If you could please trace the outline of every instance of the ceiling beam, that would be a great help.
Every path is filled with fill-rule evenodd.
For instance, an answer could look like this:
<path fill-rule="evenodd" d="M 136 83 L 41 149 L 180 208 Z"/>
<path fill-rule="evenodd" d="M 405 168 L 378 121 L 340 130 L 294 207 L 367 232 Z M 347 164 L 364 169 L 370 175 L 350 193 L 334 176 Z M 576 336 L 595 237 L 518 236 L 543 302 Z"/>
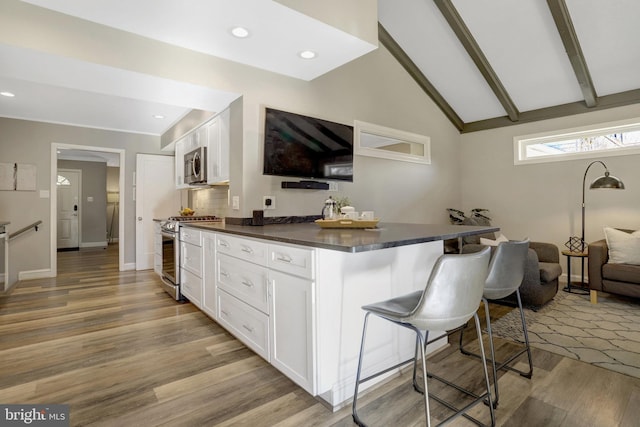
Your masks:
<path fill-rule="evenodd" d="M 520 118 L 518 122 L 513 122 L 506 116 L 473 122 L 465 123 L 462 133 L 467 133 L 498 128 L 527 123 L 563 117 L 613 108 L 636 104 L 640 103 L 640 89 L 637 89 L 604 96 L 598 98 L 598 104 L 593 107 L 589 107 L 582 101 L 528 111 L 521 113 Z"/>
<path fill-rule="evenodd" d="M 579 84 L 587 107 L 594 107 L 598 104 L 598 100 L 594 85 L 583 53 L 568 10 L 565 0 L 546 0 L 570 61 Z"/>
<path fill-rule="evenodd" d="M 443 112 L 451 122 L 459 131 L 463 131 L 464 123 L 444 98 L 423 74 L 415 63 L 410 58 L 380 23 L 378 23 L 378 37 L 383 46 L 392 54 L 399 63 L 421 88 L 435 103 Z"/>
<path fill-rule="evenodd" d="M 507 113 L 510 120 L 518 122 L 520 113 L 496 74 L 468 28 L 450 0 L 433 0 L 469 55 Z"/>

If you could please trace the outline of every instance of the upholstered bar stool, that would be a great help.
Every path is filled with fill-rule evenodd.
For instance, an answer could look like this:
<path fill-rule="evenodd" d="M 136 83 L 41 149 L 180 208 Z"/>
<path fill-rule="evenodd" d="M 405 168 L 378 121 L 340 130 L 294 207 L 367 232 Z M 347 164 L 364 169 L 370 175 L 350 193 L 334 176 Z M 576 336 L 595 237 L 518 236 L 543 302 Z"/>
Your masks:
<path fill-rule="evenodd" d="M 533 370 L 532 360 L 525 319 L 519 289 L 524 277 L 530 240 L 526 239 L 522 241 L 512 241 L 500 243 L 493 252 L 489 266 L 489 270 L 484 288 L 482 300 L 484 304 L 493 374 L 495 400 L 492 405 L 497 406 L 499 395 L 497 373 L 498 369 L 506 369 L 514 371 L 527 378 L 531 378 Z M 502 362 L 496 362 L 490 317 L 489 300 L 498 300 L 514 293 L 516 293 L 524 338 L 525 346 Z M 529 371 L 522 371 L 508 365 L 526 351 L 529 365 Z M 460 334 L 460 349 L 462 353 L 478 357 L 482 356 L 465 350 L 463 346 L 463 329 Z"/>
<path fill-rule="evenodd" d="M 365 425 L 356 412 L 359 386 L 363 383 L 408 363 L 414 363 L 413 385 L 416 390 L 423 393 L 427 426 L 431 427 L 427 378 L 432 376 L 427 373 L 425 352 L 429 331 L 451 331 L 463 326 L 474 316 L 477 330 L 481 356 L 483 362 L 484 380 L 486 384 L 486 394 L 478 395 L 467 391 L 475 400 L 461 409 L 446 405 L 456 411 L 446 422 L 462 415 L 481 425 L 483 424 L 464 413 L 481 401 L 491 402 L 491 390 L 477 313 L 485 285 L 490 257 L 490 249 L 486 248 L 480 252 L 458 255 L 442 255 L 435 264 L 424 290 L 361 307 L 366 311 L 360 350 L 352 412 L 354 422 L 361 426 Z M 368 320 L 371 314 L 403 327 L 413 330 L 416 334 L 416 346 L 414 358 L 361 379 L 362 367 Z M 423 381 L 422 389 L 417 387 L 416 376 L 418 357 L 420 357 Z M 491 425 L 495 424 L 494 410 L 492 405 L 487 405 L 490 413 Z"/>

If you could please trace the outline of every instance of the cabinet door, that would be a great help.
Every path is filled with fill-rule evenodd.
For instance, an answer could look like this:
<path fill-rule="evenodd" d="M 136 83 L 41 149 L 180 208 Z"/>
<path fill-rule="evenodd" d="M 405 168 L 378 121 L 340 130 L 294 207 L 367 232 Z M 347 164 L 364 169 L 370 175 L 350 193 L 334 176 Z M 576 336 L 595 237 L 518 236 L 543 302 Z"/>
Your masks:
<path fill-rule="evenodd" d="M 181 270 L 181 281 L 180 285 L 182 294 L 193 304 L 200 309 L 202 306 L 202 279 L 194 274 L 186 270 Z"/>
<path fill-rule="evenodd" d="M 215 239 L 215 233 L 202 232 L 203 244 L 203 285 L 202 308 L 203 311 L 215 320 L 217 320 L 217 315 L 216 308 L 217 304 L 216 297 L 216 262 Z"/>
<path fill-rule="evenodd" d="M 270 339 L 271 363 L 300 386 L 313 395 L 315 395 L 313 376 L 314 368 L 313 303 L 314 282 L 309 280 L 270 270 L 270 292 L 271 300 L 270 323 L 271 334 Z"/>
<path fill-rule="evenodd" d="M 202 277 L 202 248 L 186 242 L 181 242 L 180 247 L 180 266 L 181 270 L 185 270 L 190 272 L 198 276 L 198 277 Z"/>
<path fill-rule="evenodd" d="M 207 126 L 207 168 L 207 183 L 212 184 L 229 180 L 229 146 L 230 142 L 229 138 L 229 111 L 226 110 L 214 118 Z"/>

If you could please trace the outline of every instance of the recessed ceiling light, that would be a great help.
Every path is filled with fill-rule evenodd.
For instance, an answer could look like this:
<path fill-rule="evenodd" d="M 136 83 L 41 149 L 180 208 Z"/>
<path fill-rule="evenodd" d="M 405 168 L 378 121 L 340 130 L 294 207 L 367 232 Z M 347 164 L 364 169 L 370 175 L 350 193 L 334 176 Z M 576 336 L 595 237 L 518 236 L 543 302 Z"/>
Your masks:
<path fill-rule="evenodd" d="M 7 97 L 15 97 L 15 94 L 11 93 L 12 92 L 2 91 L 4 92 L 0 92 L 0 95 Z"/>
<path fill-rule="evenodd" d="M 152 116 L 154 117 L 152 118 L 159 119 L 163 119 L 166 117 L 163 115 L 157 114 Z"/>
<path fill-rule="evenodd" d="M 244 38 L 249 37 L 250 33 L 246 28 L 239 26 L 238 26 L 231 29 L 231 34 L 236 37 L 239 38 Z"/>
<path fill-rule="evenodd" d="M 302 51 L 298 54 L 301 58 L 306 59 L 312 59 L 316 58 L 317 54 L 313 51 L 309 50 L 306 50 Z"/>

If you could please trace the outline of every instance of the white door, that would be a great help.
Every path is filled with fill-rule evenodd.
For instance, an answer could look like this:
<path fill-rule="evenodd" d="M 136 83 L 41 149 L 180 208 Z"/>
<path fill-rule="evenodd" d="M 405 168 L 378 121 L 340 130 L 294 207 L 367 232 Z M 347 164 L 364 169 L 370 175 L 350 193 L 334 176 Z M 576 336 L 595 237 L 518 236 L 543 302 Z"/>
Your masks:
<path fill-rule="evenodd" d="M 175 168 L 173 156 L 138 154 L 136 160 L 136 187 L 135 191 L 136 203 L 136 270 L 152 269 L 154 265 L 154 234 L 153 219 L 162 219 L 179 214 L 180 206 L 180 194 L 175 185 Z"/>
<path fill-rule="evenodd" d="M 79 228 L 80 200 L 81 170 L 58 169 L 57 184 L 57 249 L 79 248 Z"/>

